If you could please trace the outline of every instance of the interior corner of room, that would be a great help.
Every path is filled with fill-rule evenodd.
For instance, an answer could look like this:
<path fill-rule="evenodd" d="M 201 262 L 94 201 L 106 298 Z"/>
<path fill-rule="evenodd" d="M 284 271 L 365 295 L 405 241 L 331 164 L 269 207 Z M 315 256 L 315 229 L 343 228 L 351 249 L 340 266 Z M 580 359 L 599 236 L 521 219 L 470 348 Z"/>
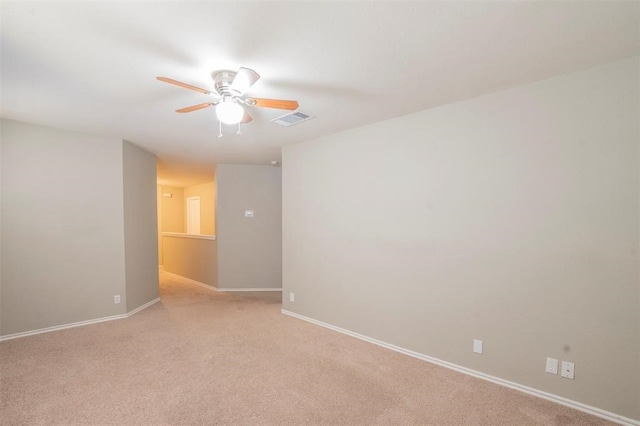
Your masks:
<path fill-rule="evenodd" d="M 276 287 L 282 281 L 284 312 L 380 344 L 544 397 L 557 394 L 556 400 L 614 420 L 638 418 L 639 278 L 638 57 L 385 121 L 283 148 L 284 180 L 279 167 L 217 164 L 214 181 L 186 187 L 157 185 L 155 156 L 125 141 L 1 119 L 2 226 L 2 336 L 101 319 L 121 318 L 158 299 L 158 256 L 165 270 L 213 288 Z M 578 373 L 573 383 L 540 371 L 546 357 L 575 364 Z M 199 197 L 201 235 L 188 234 L 188 200 Z M 481 356 L 470 349 L 473 339 L 485 341 Z M 187 273 L 181 262 L 199 264 Z M 73 191 L 42 190 L 73 187 Z"/>
<path fill-rule="evenodd" d="M 87 87 L 102 69 L 90 61 L 81 79 L 77 56 L 40 48 L 45 29 L 55 34 L 64 26 L 19 1 L 4 5 L 2 22 L 24 46 L 3 35 L 3 88 L 3 112 L 0 123 L 0 346 L 25 341 L 17 338 L 101 322 L 122 324 L 164 307 L 158 280 L 172 275 L 205 288 L 208 298 L 243 298 L 237 294 L 215 292 L 281 291 L 272 295 L 272 322 L 302 320 L 436 365 L 550 401 L 623 425 L 640 426 L 640 53 L 638 2 L 480 2 L 368 2 L 364 14 L 358 2 L 257 2 L 154 2 L 99 3 L 106 16 L 101 28 L 118 29 L 119 36 L 89 30 L 83 12 L 94 10 L 86 3 L 70 16 L 103 47 L 118 46 L 127 65 L 129 58 L 159 58 L 108 72 L 117 75 L 106 87 Z M 289 128 L 272 123 L 282 111 L 251 110 L 256 102 L 298 102 L 224 96 L 202 103 L 212 92 L 182 82 L 158 82 L 165 68 L 192 84 L 227 87 L 231 81 L 212 78 L 217 67 L 250 70 L 240 65 L 212 64 L 205 71 L 184 65 L 204 62 L 196 42 L 180 47 L 143 34 L 162 27 L 146 13 L 173 23 L 175 7 L 192 19 L 203 18 L 200 7 L 253 21 L 256 8 L 278 15 L 255 26 L 229 19 L 222 22 L 245 36 L 239 42 L 257 63 L 266 53 L 287 56 L 291 70 L 263 64 L 264 85 L 254 88 L 259 95 L 299 93 L 318 109 L 317 118 Z M 207 178 L 184 181 L 163 176 L 167 151 L 185 167 L 206 167 Z M 229 99 L 253 114 L 252 123 L 222 124 L 212 106 Z M 320 38 L 335 62 L 308 48 L 323 29 L 340 29 L 347 37 Z M 323 23 L 298 37 L 305 25 L 280 25 L 291 16 L 313 18 Z M 99 50 L 73 33 L 65 33 L 72 52 Z M 40 19 L 41 26 L 28 33 L 5 16 L 10 8 L 27 23 Z M 38 61 L 49 64 L 46 70 L 66 85 L 47 86 Z M 147 27 L 138 27 L 125 6 L 142 10 Z M 59 18 L 74 6 L 38 5 Z M 76 113 L 85 100 L 96 107 L 84 122 Z M 298 73 L 298 67 L 315 73 L 309 62 L 324 65 L 313 78 Z M 270 32 L 279 37 L 255 45 L 256 35 Z M 403 410 L 403 394 L 384 394 Z M 404 39 L 396 37 L 410 19 L 415 23 Z M 360 365 L 367 383 L 374 361 Z M 291 49 L 283 49 L 281 34 L 290 35 Z M 146 96 L 133 101 L 130 86 Z M 387 62 L 414 65 L 387 69 Z M 417 14 L 407 6 L 434 13 Z M 559 416 L 548 423 L 568 423 Z"/>
<path fill-rule="evenodd" d="M 218 164 L 214 181 L 181 187 L 158 183 L 156 156 L 126 141 L 4 119 L 0 120 L 2 164 L 2 249 L 0 338 L 9 339 L 67 327 L 124 318 L 159 300 L 158 285 L 159 268 L 209 288 L 230 291 L 277 289 L 281 288 L 281 223 L 280 168 L 271 167 Z M 255 210 L 255 215 L 250 222 L 237 204 Z M 52 191 L 45 188 L 74 188 L 71 192 Z"/>

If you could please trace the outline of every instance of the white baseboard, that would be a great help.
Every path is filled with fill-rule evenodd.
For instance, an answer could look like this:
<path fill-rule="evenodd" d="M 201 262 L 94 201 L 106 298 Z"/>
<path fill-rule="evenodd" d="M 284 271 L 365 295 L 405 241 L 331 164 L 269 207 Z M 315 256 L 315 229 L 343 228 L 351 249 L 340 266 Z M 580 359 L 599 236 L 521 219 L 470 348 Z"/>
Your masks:
<path fill-rule="evenodd" d="M 478 378 L 541 398 L 623 425 L 632 426 L 640 426 L 640 421 L 632 419 L 575 401 L 516 383 L 483 373 L 435 358 L 394 345 L 320 321 L 289 311 L 282 309 L 281 312 L 286 315 L 324 327 L 332 330 L 403 354 L 447 368 L 464 374 Z"/>
<path fill-rule="evenodd" d="M 126 317 L 129 317 L 135 314 L 152 305 L 160 301 L 160 297 L 154 299 L 139 307 L 126 314 Z"/>
<path fill-rule="evenodd" d="M 282 292 L 282 288 L 218 288 L 218 291 L 223 292 Z"/>
<path fill-rule="evenodd" d="M 109 321 L 127 318 L 152 305 L 160 301 L 160 297 L 153 300 L 139 307 L 128 313 L 94 319 L 44 328 L 6 335 L 4 336 L 0 336 L 0 341 L 2 341 L 34 335 L 71 328 L 89 325 Z"/>
<path fill-rule="evenodd" d="M 190 284 L 192 284 L 203 287 L 209 290 L 216 291 L 221 291 L 215 287 L 206 284 L 186 277 L 173 273 L 165 271 L 163 273 L 165 274 L 184 281 Z"/>

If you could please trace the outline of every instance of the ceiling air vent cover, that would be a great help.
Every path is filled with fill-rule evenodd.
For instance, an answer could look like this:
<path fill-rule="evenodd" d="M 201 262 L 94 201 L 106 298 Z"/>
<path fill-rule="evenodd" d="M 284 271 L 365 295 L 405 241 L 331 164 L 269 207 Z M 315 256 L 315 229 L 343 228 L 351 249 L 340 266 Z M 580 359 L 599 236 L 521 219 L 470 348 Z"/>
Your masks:
<path fill-rule="evenodd" d="M 288 127 L 310 119 L 315 118 L 315 117 L 304 113 L 299 111 L 293 113 L 289 113 L 275 119 L 271 120 L 273 122 L 282 126 Z"/>

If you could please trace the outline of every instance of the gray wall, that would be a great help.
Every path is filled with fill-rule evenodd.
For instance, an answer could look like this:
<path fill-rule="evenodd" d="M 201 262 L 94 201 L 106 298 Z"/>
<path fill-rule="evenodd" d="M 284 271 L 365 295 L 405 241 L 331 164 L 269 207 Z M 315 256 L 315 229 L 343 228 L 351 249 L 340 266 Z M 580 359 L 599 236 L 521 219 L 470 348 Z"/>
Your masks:
<path fill-rule="evenodd" d="M 217 199 L 216 204 L 216 231 L 218 250 L 218 288 L 282 288 L 282 232 L 281 209 L 281 169 L 273 166 L 239 165 L 219 164 L 216 168 Z M 254 218 L 244 218 L 244 210 L 254 210 Z"/>
<path fill-rule="evenodd" d="M 117 138 L 100 137 L 9 120 L 0 119 L 1 180 L 2 184 L 0 215 L 1 246 L 0 271 L 0 336 L 98 319 L 126 313 L 158 297 L 155 156 Z M 121 304 L 114 304 L 114 297 L 121 295 Z"/>
<path fill-rule="evenodd" d="M 119 139 L 98 137 L 2 119 L 1 126 L 2 174 L 1 238 L 2 250 L 2 311 L 0 334 L 5 335 L 125 313 L 125 304 L 114 305 L 112 297 L 116 294 L 125 295 L 125 272 L 124 268 L 122 143 Z"/>
<path fill-rule="evenodd" d="M 132 144 L 125 141 L 123 145 L 124 206 L 124 231 L 126 294 L 126 303 L 127 311 L 131 311 L 159 297 L 158 278 L 158 245 L 157 200 L 156 157 Z"/>
<path fill-rule="evenodd" d="M 612 64 L 342 132 L 314 141 L 283 148 L 283 308 L 306 316 L 439 359 L 640 420 L 639 194 L 639 123 L 638 57 Z M 544 373 L 546 356 L 576 363 L 575 381 Z M 484 339 L 484 355 L 472 354 L 472 339 Z M 295 292 L 296 302 L 288 302 L 288 292 Z"/>

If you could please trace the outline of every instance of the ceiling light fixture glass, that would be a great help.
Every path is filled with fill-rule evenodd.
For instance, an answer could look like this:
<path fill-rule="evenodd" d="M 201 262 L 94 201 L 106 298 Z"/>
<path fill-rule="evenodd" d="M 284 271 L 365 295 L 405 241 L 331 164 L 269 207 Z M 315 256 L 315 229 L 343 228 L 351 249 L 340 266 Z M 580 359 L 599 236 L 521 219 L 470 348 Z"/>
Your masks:
<path fill-rule="evenodd" d="M 238 124 L 242 119 L 244 115 L 244 111 L 241 105 L 240 105 L 231 99 L 225 99 L 216 106 L 216 115 L 219 121 L 226 124 Z"/>

